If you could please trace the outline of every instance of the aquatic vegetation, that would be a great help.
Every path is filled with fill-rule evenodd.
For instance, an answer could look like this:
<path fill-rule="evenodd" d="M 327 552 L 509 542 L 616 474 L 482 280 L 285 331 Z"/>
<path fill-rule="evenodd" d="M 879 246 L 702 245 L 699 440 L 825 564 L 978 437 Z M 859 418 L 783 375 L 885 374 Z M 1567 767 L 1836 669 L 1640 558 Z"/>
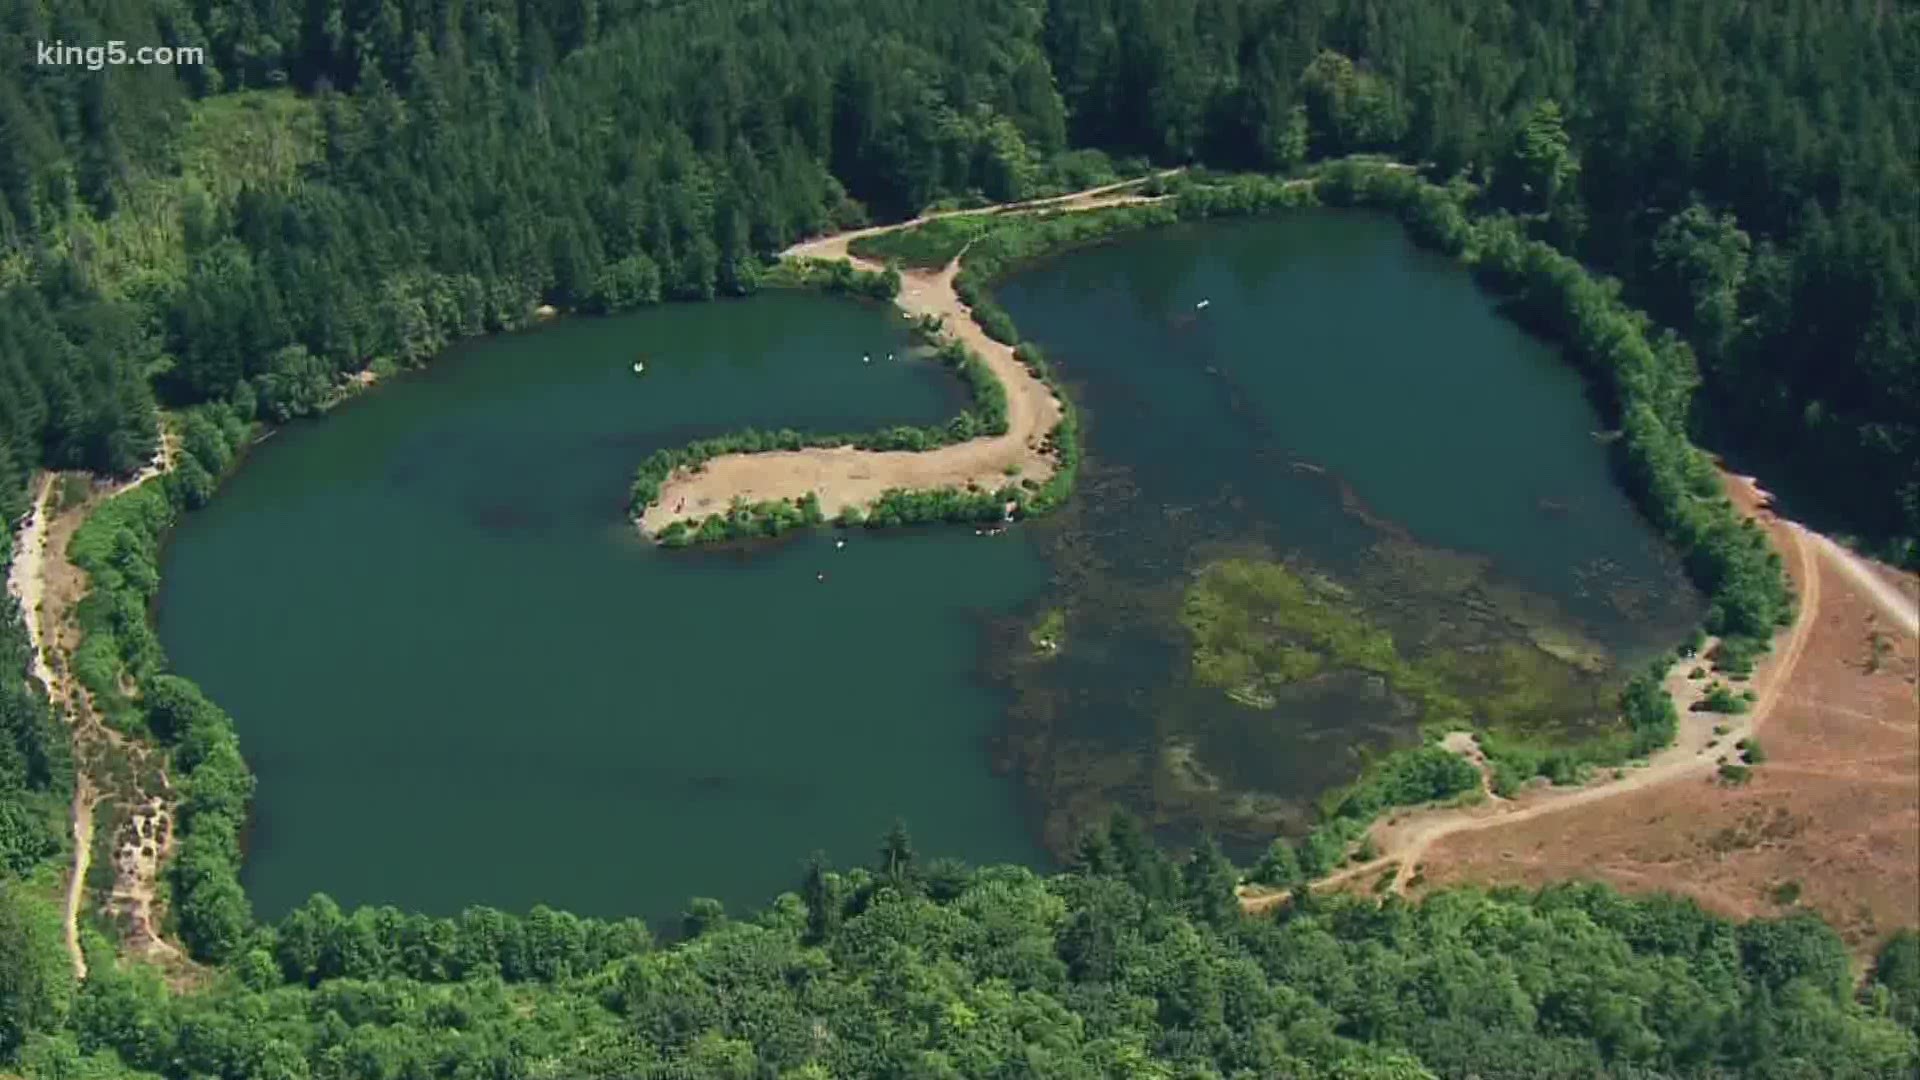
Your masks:
<path fill-rule="evenodd" d="M 1468 722 L 1471 714 L 1461 692 L 1478 671 L 1468 662 L 1412 663 L 1402 656 L 1389 633 L 1366 618 L 1349 600 L 1317 578 L 1302 575 L 1283 563 L 1235 558 L 1216 562 L 1202 569 L 1186 593 L 1179 618 L 1192 640 L 1192 673 L 1197 682 L 1227 690 L 1236 701 L 1256 707 L 1271 707 L 1274 689 L 1313 678 L 1332 668 L 1364 671 L 1385 679 L 1394 692 L 1416 701 L 1427 726 L 1440 727 Z M 1494 671 L 1505 674 L 1497 662 Z"/>
<path fill-rule="evenodd" d="M 1277 561 L 1229 557 L 1204 566 L 1186 591 L 1179 617 L 1190 641 L 1193 682 L 1223 691 L 1230 700 L 1250 709 L 1273 710 L 1288 686 L 1312 683 L 1342 671 L 1365 672 L 1386 682 L 1394 697 L 1415 709 L 1420 728 L 1434 736 L 1463 726 L 1478 731 L 1500 787 L 1510 790 L 1536 774 L 1560 783 L 1575 780 L 1589 767 L 1618 764 L 1671 742 L 1678 718 L 1661 685 L 1664 659 L 1617 691 L 1585 665 L 1571 662 L 1497 619 L 1469 636 L 1457 625 L 1429 638 L 1418 651 L 1403 651 L 1350 592 L 1330 590 L 1313 576 Z M 1372 767 L 1394 770 L 1402 755 L 1426 753 L 1424 749 L 1387 754 Z M 1371 799 L 1353 800 L 1345 789 L 1328 798 L 1350 807 L 1375 805 Z M 1504 627 L 1505 637 L 1484 636 Z"/>
<path fill-rule="evenodd" d="M 1187 593 L 1181 619 L 1194 638 L 1194 677 L 1205 683 L 1227 688 L 1259 683 L 1273 687 L 1317 674 L 1324 662 L 1390 676 L 1403 670 L 1390 637 L 1324 594 L 1317 594 L 1308 581 L 1281 564 L 1236 559 L 1215 563 L 1205 568 Z"/>
<path fill-rule="evenodd" d="M 1064 646 L 1067 616 L 1064 609 L 1056 607 L 1046 610 L 1029 634 L 1028 640 L 1036 653 L 1043 655 L 1051 655 L 1056 653 Z"/>

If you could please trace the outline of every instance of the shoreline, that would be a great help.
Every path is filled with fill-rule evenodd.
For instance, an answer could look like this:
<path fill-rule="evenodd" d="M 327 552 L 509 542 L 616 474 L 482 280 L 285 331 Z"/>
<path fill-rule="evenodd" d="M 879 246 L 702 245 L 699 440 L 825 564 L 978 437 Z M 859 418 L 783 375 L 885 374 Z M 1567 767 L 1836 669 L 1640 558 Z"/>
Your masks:
<path fill-rule="evenodd" d="M 937 319 L 942 339 L 959 343 L 981 360 L 1007 393 L 1007 431 L 929 450 L 863 450 L 850 446 L 723 454 L 694 467 L 677 469 L 661 486 L 659 497 L 640 512 L 635 525 L 643 537 L 655 541 L 675 522 L 689 525 L 726 510 L 737 500 L 747 503 L 793 502 L 814 494 L 826 519 L 834 519 L 850 509 L 867 510 L 886 492 L 954 489 L 991 493 L 1011 483 L 1045 484 L 1060 465 L 1049 440 L 1066 414 L 1066 402 L 1015 354 L 1015 347 L 993 339 L 954 287 L 964 251 L 939 270 L 900 270 L 901 287 L 892 304 L 909 320 Z M 849 247 L 856 240 L 913 228 L 940 218 L 1045 209 L 1090 210 L 1152 202 L 1157 198 L 1126 193 L 1149 178 L 1140 178 L 1043 200 L 923 215 L 904 222 L 847 231 L 798 243 L 782 252 L 782 259 L 844 260 L 859 272 L 882 273 L 888 268 L 851 254 Z"/>
<path fill-rule="evenodd" d="M 1299 887 L 1315 891 L 1335 890 L 1372 875 L 1393 874 L 1387 891 L 1403 897 L 1419 873 L 1422 857 L 1436 843 L 1446 838 L 1555 814 L 1647 788 L 1710 775 L 1724 757 L 1711 752 L 1757 735 L 1774 708 L 1783 698 L 1818 617 L 1820 599 L 1817 560 L 1826 553 L 1818 542 L 1822 538 L 1796 523 L 1777 518 L 1769 508 L 1770 498 L 1753 478 L 1722 473 L 1722 480 L 1744 512 L 1762 521 L 1779 520 L 1794 546 L 1793 557 L 1803 591 L 1793 624 L 1779 633 L 1750 680 L 1759 697 L 1748 712 L 1735 715 L 1690 710 L 1716 678 L 1689 679 L 1686 674 L 1710 652 L 1712 639 L 1697 657 L 1676 658 L 1662 684 L 1679 715 L 1680 725 L 1673 742 L 1636 761 L 1599 771 L 1587 783 L 1565 786 L 1530 784 L 1510 800 L 1491 797 L 1475 805 L 1401 808 L 1374 821 L 1361 836 L 1379 852 L 1374 858 L 1347 865 Z M 1295 890 L 1242 884 L 1237 890 L 1243 910 L 1257 914 L 1287 902 Z M 1441 744 L 1473 761 L 1485 782 L 1489 775 L 1475 738 L 1458 739 L 1454 733 Z"/>

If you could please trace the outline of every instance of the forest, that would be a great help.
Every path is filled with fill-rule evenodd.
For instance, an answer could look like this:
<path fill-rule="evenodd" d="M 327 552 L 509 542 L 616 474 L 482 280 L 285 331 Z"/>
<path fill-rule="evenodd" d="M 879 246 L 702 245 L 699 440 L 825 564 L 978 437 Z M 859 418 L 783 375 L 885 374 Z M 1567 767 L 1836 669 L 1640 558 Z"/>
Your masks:
<path fill-rule="evenodd" d="M 523 917 L 479 907 L 442 919 L 371 907 L 347 912 L 322 895 L 249 936 L 215 983 L 194 994 L 170 993 L 152 968 L 102 965 L 77 989 L 67 975 L 52 907 L 0 887 L 0 1048 L 33 1078 L 231 1078 L 573 1077 L 821 1080 L 830 1077 L 1420 1080 L 1435 1077 L 1901 1077 L 1920 1064 L 1920 939 L 1909 932 L 1889 941 L 1858 985 L 1838 937 L 1811 915 L 1733 925 L 1676 898 L 1626 899 L 1600 885 L 1566 885 L 1534 893 L 1453 890 L 1420 902 L 1309 896 L 1276 917 L 1243 918 L 1232 892 L 1236 871 L 1210 842 L 1177 861 L 1157 851 L 1129 818 L 1087 834 L 1071 871 L 1047 879 L 1017 867 L 976 868 L 919 854 L 903 825 L 886 832 L 870 865 L 836 869 L 815 855 L 763 912 L 736 916 L 711 899 L 692 898 L 667 944 L 638 922 L 583 919 L 537 906 Z"/>
<path fill-rule="evenodd" d="M 165 670 L 145 619 L 153 553 L 171 517 L 206 500 L 252 422 L 314 413 L 344 374 L 422 363 L 456 338 L 524 325 L 537 303 L 585 313 L 746 294 L 783 281 L 767 257 L 800 236 L 951 204 L 1042 196 L 1164 164 L 1279 173 L 1359 151 L 1415 163 L 1427 185 L 1349 190 L 1353 200 L 1398 211 L 1422 241 L 1460 254 L 1527 319 L 1612 383 L 1634 491 L 1716 600 L 1710 621 L 1737 640 L 1759 640 L 1787 609 L 1763 550 L 1709 507 L 1688 437 L 1767 477 L 1796 513 L 1909 565 L 1920 562 L 1920 166 L 1920 10 L 1862 0 L 1645 0 L 1518 9 L 1490 0 L 981 0 L 963 5 L 914 0 L 312 0 L 79 0 L 7 5 L 0 26 L 0 513 L 17 521 L 36 467 L 131 473 L 154 452 L 163 407 L 185 435 L 182 468 L 88 527 L 73 554 L 97 579 L 76 671 L 117 727 L 160 741 L 189 781 L 171 887 L 176 933 L 212 967 L 201 993 L 173 994 L 150 972 L 101 963 L 75 987 L 41 883 L 64 845 L 73 771 L 63 731 L 27 679 L 0 678 L 0 1058 L 30 1076 L 1164 1076 L 1911 1075 L 1920 1009 L 1920 943 L 1896 937 L 1857 986 L 1836 938 L 1809 916 L 1733 926 L 1670 899 L 1629 900 L 1583 885 L 1536 894 L 1448 892 L 1418 905 L 1310 899 L 1275 920 L 1238 917 L 1228 867 L 1210 847 L 1173 862 L 1118 823 L 1063 877 L 914 859 L 901 832 L 872 869 L 810 868 L 796 891 L 749 919 L 696 899 L 666 948 L 636 925 L 475 910 L 452 920 L 314 903 L 275 926 L 255 924 L 235 876 L 251 781 L 230 719 Z M 35 41 L 204 45 L 207 66 L 102 69 L 34 65 Z M 874 524 L 970 515 L 985 508 L 901 494 Z M 1286 882 L 1338 851 L 1310 839 L 1253 871 Z M 0 670 L 27 667 L 18 610 L 0 616 Z M 1244 211 L 1230 186 L 1186 194 L 1189 213 Z M 1062 468 L 1035 501 L 1059 499 L 1073 479 L 1071 414 Z M 746 515 L 741 530 L 812 519 L 801 507 Z M 1445 769 L 1375 779 L 1450 791 Z M 960 287 L 983 300 L 992 250 Z M 849 279 L 824 286 L 884 296 L 889 283 Z"/>

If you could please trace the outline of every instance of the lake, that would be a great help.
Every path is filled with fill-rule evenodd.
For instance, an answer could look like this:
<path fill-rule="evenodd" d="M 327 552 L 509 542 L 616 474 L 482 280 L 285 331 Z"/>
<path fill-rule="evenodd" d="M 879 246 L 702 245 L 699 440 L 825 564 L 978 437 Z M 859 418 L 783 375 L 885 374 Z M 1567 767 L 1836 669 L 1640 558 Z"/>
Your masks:
<path fill-rule="evenodd" d="M 1270 662 L 1264 646 L 1195 642 L 1196 605 L 1245 609 L 1244 596 L 1212 593 L 1224 565 L 1306 580 L 1419 666 L 1474 688 L 1489 722 L 1554 738 L 1603 724 L 1622 672 L 1672 644 L 1699 612 L 1676 564 L 1611 480 L 1601 422 L 1554 351 L 1503 320 L 1457 265 L 1413 249 L 1391 220 L 1321 211 L 1268 221 L 1173 228 L 1052 259 L 1001 284 L 1000 300 L 1059 367 L 1087 421 L 1082 491 L 1062 513 L 985 540 L 963 527 L 852 534 L 844 551 L 824 532 L 742 550 L 662 552 L 641 542 L 624 519 L 631 471 L 653 449 L 748 425 L 843 430 L 944 419 L 963 403 L 952 377 L 930 361 L 859 362 L 908 348 L 904 321 L 879 306 L 797 293 L 575 321 L 475 344 L 265 443 L 167 546 L 157 620 L 173 664 L 233 714 L 259 782 L 244 879 L 260 913 L 275 917 L 314 892 L 447 914 L 471 903 L 669 918 L 696 894 L 754 908 L 795 883 L 809 851 L 864 864 L 894 816 L 906 819 L 923 854 L 1046 865 L 1086 825 L 1124 806 L 1173 839 L 1207 828 L 1245 844 L 1303 825 L 1312 797 L 1352 777 L 1368 752 L 1414 741 L 1420 714 L 1401 686 L 1329 662 L 1310 678 L 1231 687 L 1206 673 Z M 1064 630 L 1052 649 L 1037 647 L 1035 628 L 1053 611 Z"/>
<path fill-rule="evenodd" d="M 800 880 L 802 860 L 817 847 L 842 863 L 867 863 L 896 814 L 908 821 L 920 846 L 977 861 L 1036 859 L 1013 787 L 989 774 L 986 743 L 1005 701 L 974 678 L 984 612 L 1001 612 L 1031 595 L 1044 571 L 1028 547 L 942 530 L 898 536 L 860 534 L 838 552 L 824 533 L 742 552 L 662 552 L 641 541 L 624 519 L 635 465 L 653 449 L 749 425 L 851 430 L 944 419 L 964 401 L 952 376 L 934 360 L 879 362 L 911 345 L 897 313 L 849 300 L 783 293 L 741 302 L 670 306 L 619 319 L 571 320 L 462 349 L 310 423 L 294 424 L 258 447 L 207 508 L 186 518 L 166 549 L 157 625 L 172 662 L 233 715 L 258 784 L 243 880 L 262 916 L 275 917 L 320 889 L 346 904 L 385 903 L 445 914 L 477 902 L 518 910 L 540 901 L 586 913 L 670 918 L 695 894 L 756 908 Z"/>

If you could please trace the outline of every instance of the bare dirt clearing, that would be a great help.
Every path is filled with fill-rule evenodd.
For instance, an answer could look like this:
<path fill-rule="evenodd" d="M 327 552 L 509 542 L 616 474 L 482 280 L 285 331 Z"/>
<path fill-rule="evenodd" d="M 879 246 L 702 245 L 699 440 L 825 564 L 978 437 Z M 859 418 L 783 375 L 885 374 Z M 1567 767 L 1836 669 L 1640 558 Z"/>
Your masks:
<path fill-rule="evenodd" d="M 1905 600 L 1913 579 L 1873 564 L 1768 511 L 1768 498 L 1749 479 L 1727 477 L 1729 494 L 1768 528 L 1800 595 L 1800 614 L 1750 680 L 1759 697 L 1748 714 L 1733 717 L 1690 711 L 1708 680 L 1687 678 L 1691 662 L 1676 665 L 1667 682 L 1683 717 L 1676 743 L 1641 765 L 1607 771 L 1583 788 L 1530 788 L 1518 797 L 1469 807 L 1410 811 L 1376 824 L 1369 834 L 1380 856 L 1314 882 L 1314 889 L 1391 888 L 1397 893 L 1471 882 L 1535 886 L 1572 878 L 1597 878 L 1629 891 L 1678 891 L 1725 915 L 1745 917 L 1807 906 L 1828 919 L 1855 950 L 1867 951 L 1895 929 L 1920 922 L 1920 654 Z M 1764 759 L 1745 784 L 1728 784 L 1718 768 L 1741 760 L 1736 742 L 1763 736 Z M 1246 889 L 1242 906 L 1256 912 L 1285 901 L 1286 892 Z M 1484 765 L 1465 743 L 1450 740 L 1449 747 Z"/>
<path fill-rule="evenodd" d="M 1855 950 L 1868 950 L 1895 929 L 1920 923 L 1920 663 L 1910 619 L 1900 618 L 1901 589 L 1874 590 L 1862 578 L 1897 583 L 1902 577 L 1883 567 L 1864 568 L 1858 557 L 1764 510 L 1764 499 L 1745 482 L 1734 480 L 1729 489 L 1768 526 L 1802 597 L 1803 646 L 1797 653 L 1780 644 L 1754 678 L 1773 705 L 1763 714 L 1756 708 L 1765 758 L 1744 786 L 1721 783 L 1712 768 L 1587 804 L 1582 813 L 1490 822 L 1475 834 L 1439 838 L 1420 854 L 1420 872 L 1430 888 L 1468 881 L 1533 885 L 1570 878 L 1596 878 L 1630 891 L 1673 891 L 1733 917 L 1780 913 L 1799 904 L 1831 921 Z M 1731 754 L 1731 732 L 1718 748 Z"/>

